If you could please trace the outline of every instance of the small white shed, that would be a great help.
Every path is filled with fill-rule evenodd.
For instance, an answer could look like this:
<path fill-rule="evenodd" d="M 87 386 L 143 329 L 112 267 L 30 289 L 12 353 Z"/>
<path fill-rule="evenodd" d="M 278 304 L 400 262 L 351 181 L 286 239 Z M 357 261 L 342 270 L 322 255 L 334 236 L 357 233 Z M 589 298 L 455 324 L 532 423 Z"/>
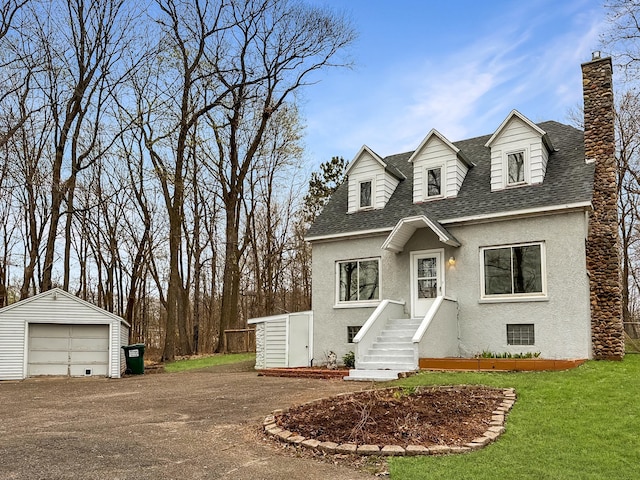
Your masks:
<path fill-rule="evenodd" d="M 312 339 L 313 325 L 313 311 L 301 312 L 250 319 L 247 323 L 256 325 L 256 369 L 295 367 L 304 367 L 311 366 L 311 360 L 313 356 L 313 343 Z"/>
<path fill-rule="evenodd" d="M 0 309 L 0 380 L 12 380 L 45 375 L 68 376 L 99 376 L 119 378 L 126 367 L 122 346 L 127 345 L 130 325 L 121 318 L 60 289 L 56 288 Z"/>

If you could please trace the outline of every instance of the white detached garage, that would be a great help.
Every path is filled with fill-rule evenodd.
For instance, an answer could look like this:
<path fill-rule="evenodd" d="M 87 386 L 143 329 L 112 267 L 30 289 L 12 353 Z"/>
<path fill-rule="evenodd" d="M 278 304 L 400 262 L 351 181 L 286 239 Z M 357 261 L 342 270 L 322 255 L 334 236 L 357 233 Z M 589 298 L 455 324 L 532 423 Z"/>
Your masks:
<path fill-rule="evenodd" d="M 128 344 L 129 324 L 119 317 L 57 288 L 13 304 L 0 310 L 0 380 L 11 380 L 44 375 L 120 377 L 126 366 L 122 346 Z"/>

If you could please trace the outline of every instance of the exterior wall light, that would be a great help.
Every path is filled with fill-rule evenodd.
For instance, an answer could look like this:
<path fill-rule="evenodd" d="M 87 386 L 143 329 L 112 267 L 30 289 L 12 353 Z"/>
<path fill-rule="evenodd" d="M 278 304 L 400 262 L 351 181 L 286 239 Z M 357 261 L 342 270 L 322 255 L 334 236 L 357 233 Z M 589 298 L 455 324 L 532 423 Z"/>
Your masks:
<path fill-rule="evenodd" d="M 454 256 L 451 256 L 448 261 L 449 266 L 454 267 L 456 263 L 456 260 Z"/>

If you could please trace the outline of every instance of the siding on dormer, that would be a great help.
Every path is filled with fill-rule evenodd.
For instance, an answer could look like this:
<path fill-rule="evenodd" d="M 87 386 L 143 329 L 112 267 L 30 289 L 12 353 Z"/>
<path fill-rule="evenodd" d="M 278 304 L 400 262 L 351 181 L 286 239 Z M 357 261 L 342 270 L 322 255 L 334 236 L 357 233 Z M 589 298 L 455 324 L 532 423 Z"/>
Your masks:
<path fill-rule="evenodd" d="M 360 182 L 365 181 L 372 181 L 372 188 L 373 204 L 372 208 L 377 209 L 383 209 L 400 181 L 386 172 L 383 166 L 371 156 L 368 152 L 364 151 L 354 162 L 356 162 L 348 175 L 348 212 L 352 213 L 360 210 L 359 205 L 359 194 L 358 190 Z"/>
<path fill-rule="evenodd" d="M 427 200 L 425 180 L 425 173 L 428 168 L 442 166 L 442 189 L 443 197 L 453 197 L 457 196 L 466 175 L 468 168 L 457 156 L 455 152 L 439 138 L 433 134 L 422 149 L 415 157 L 413 161 L 414 180 L 413 193 L 413 203 L 419 203 Z"/>
<path fill-rule="evenodd" d="M 507 187 L 507 154 L 519 151 L 525 151 L 525 183 L 530 184 L 543 183 L 548 159 L 548 152 L 539 133 L 534 130 L 517 116 L 513 116 L 491 146 L 491 191 L 503 189 Z"/>

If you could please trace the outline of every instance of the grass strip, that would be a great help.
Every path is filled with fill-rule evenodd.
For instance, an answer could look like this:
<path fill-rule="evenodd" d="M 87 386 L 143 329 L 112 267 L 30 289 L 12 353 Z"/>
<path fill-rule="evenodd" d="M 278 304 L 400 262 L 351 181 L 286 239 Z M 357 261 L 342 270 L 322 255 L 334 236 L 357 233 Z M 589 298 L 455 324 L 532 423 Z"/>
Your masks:
<path fill-rule="evenodd" d="M 221 365 L 224 365 L 243 362 L 251 360 L 255 360 L 255 354 L 251 353 L 242 353 L 238 354 L 223 354 L 199 357 L 190 359 L 178 360 L 174 362 L 167 363 L 165 366 L 165 371 L 171 373 L 204 368 Z"/>
<path fill-rule="evenodd" d="M 640 355 L 629 355 L 621 362 L 590 361 L 575 369 L 561 372 L 456 372 L 448 373 L 424 372 L 399 382 L 404 386 L 474 384 L 501 387 L 515 387 L 518 399 L 506 422 L 506 432 L 498 441 L 479 451 L 461 455 L 394 458 L 390 460 L 391 479 L 455 479 L 493 480 L 499 478 L 573 480 L 639 478 L 640 443 L 638 437 L 640 430 Z"/>

